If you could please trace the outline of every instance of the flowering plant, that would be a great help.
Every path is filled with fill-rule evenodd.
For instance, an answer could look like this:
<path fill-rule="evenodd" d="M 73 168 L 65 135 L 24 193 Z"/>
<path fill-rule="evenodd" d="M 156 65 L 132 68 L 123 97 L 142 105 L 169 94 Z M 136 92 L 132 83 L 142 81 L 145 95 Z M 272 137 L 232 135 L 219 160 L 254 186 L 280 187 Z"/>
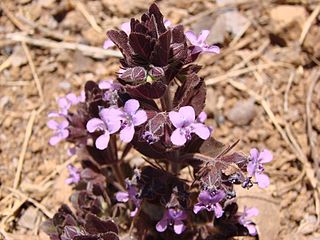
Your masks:
<path fill-rule="evenodd" d="M 209 33 L 206 29 L 197 37 L 191 30 L 185 33 L 182 25 L 172 26 L 163 17 L 157 6 L 153 4 L 140 20 L 134 19 L 122 26 L 120 30 L 112 30 L 107 33 L 109 38 L 104 45 L 105 48 L 117 46 L 123 54 L 116 81 L 87 82 L 81 95 L 69 94 L 65 97 L 58 99 L 59 110 L 49 114 L 50 120 L 47 125 L 54 130 L 54 135 L 50 140 L 50 144 L 55 145 L 63 139 L 75 145 L 68 153 L 77 154 L 81 159 L 81 169 L 68 165 L 70 176 L 65 182 L 75 186 L 75 191 L 71 197 L 74 212 L 64 204 L 55 216 L 42 225 L 52 240 L 70 240 L 99 239 L 114 240 L 127 235 L 132 239 L 224 239 L 235 236 L 257 235 L 255 224 L 249 218 L 258 214 L 258 210 L 254 208 L 246 208 L 242 214 L 237 212 L 235 184 L 249 189 L 255 184 L 262 188 L 269 186 L 268 176 L 264 172 L 263 164 L 272 161 L 272 154 L 267 150 L 259 151 L 253 147 L 249 155 L 236 152 L 231 152 L 237 143 L 227 146 L 213 138 L 213 128 L 205 124 L 207 116 L 203 111 L 206 95 L 206 87 L 203 79 L 196 74 L 202 67 L 194 63 L 201 53 L 219 53 L 219 47 L 208 45 L 205 41 Z M 129 154 L 135 149 L 144 161 L 138 165 L 132 164 Z M 189 174 L 185 173 L 184 169 L 189 169 Z"/>

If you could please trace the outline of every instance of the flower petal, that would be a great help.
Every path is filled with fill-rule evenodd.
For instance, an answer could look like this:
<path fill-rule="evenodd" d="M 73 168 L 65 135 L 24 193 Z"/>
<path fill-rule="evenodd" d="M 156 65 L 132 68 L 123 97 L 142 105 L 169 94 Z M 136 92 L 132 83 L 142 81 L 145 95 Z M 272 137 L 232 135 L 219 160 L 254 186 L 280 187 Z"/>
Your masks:
<path fill-rule="evenodd" d="M 62 139 L 59 135 L 55 135 L 51 137 L 49 141 L 49 144 L 54 146 L 55 145 L 59 143 Z"/>
<path fill-rule="evenodd" d="M 257 235 L 257 230 L 255 225 L 253 224 L 246 224 L 245 227 L 247 228 L 250 235 L 253 236 Z"/>
<path fill-rule="evenodd" d="M 115 196 L 117 201 L 120 202 L 127 202 L 129 200 L 129 196 L 128 192 L 117 192 Z"/>
<path fill-rule="evenodd" d="M 86 125 L 86 130 L 87 128 L 88 132 L 92 133 L 98 130 L 106 130 L 106 128 L 105 124 L 101 119 L 97 118 L 93 118 L 89 120 Z"/>
<path fill-rule="evenodd" d="M 184 119 L 184 125 L 187 126 L 194 122 L 195 120 L 195 112 L 192 106 L 184 106 L 179 109 L 179 113 L 182 114 L 182 115 Z"/>
<path fill-rule="evenodd" d="M 198 39 L 196 34 L 192 31 L 187 31 L 185 34 L 186 38 L 189 40 L 192 45 L 197 45 L 198 43 L 197 39 L 198 41 Z"/>
<path fill-rule="evenodd" d="M 131 125 L 129 125 L 124 128 L 120 131 L 120 138 L 123 142 L 130 143 L 133 138 L 135 131 L 134 127 L 131 123 Z"/>
<path fill-rule="evenodd" d="M 204 112 L 202 112 L 198 115 L 197 120 L 198 122 L 203 123 L 204 123 L 207 118 L 207 114 Z"/>
<path fill-rule="evenodd" d="M 180 220 L 175 220 L 174 223 L 174 232 L 179 235 L 180 234 L 184 231 L 186 227 L 185 227 L 184 223 Z"/>
<path fill-rule="evenodd" d="M 198 39 L 198 42 L 203 44 L 206 40 L 208 36 L 210 33 L 210 31 L 208 30 L 202 30 L 199 35 L 197 41 Z"/>
<path fill-rule="evenodd" d="M 250 161 L 247 165 L 247 169 L 248 177 L 251 177 L 255 174 L 256 168 L 257 163 L 254 161 Z"/>
<path fill-rule="evenodd" d="M 259 156 L 259 152 L 258 149 L 254 148 L 253 147 L 250 151 L 250 159 L 254 161 L 257 161 Z"/>
<path fill-rule="evenodd" d="M 105 41 L 103 45 L 103 48 L 106 49 L 110 48 L 111 47 L 115 46 L 115 44 L 109 39 Z"/>
<path fill-rule="evenodd" d="M 138 110 L 132 117 L 132 121 L 134 126 L 138 126 L 142 124 L 147 121 L 147 115 L 145 111 L 143 110 Z"/>
<path fill-rule="evenodd" d="M 70 93 L 66 95 L 66 99 L 73 105 L 75 105 L 79 103 L 79 99 L 74 93 Z"/>
<path fill-rule="evenodd" d="M 99 82 L 98 87 L 103 90 L 107 89 L 111 89 L 112 87 L 112 80 L 103 80 Z"/>
<path fill-rule="evenodd" d="M 223 217 L 222 216 L 224 212 L 221 205 L 218 203 L 217 202 L 214 206 L 214 210 L 215 216 L 217 218 Z"/>
<path fill-rule="evenodd" d="M 259 160 L 260 158 L 260 163 L 266 163 L 271 162 L 273 158 L 272 154 L 269 150 L 265 149 L 261 152 L 260 151 Z"/>
<path fill-rule="evenodd" d="M 159 232 L 164 232 L 167 228 L 168 223 L 167 219 L 161 219 L 156 225 L 156 230 Z"/>
<path fill-rule="evenodd" d="M 183 127 L 184 121 L 183 115 L 178 112 L 172 111 L 170 112 L 169 113 L 169 118 L 171 122 L 174 126 L 174 127 L 179 128 Z"/>
<path fill-rule="evenodd" d="M 249 218 L 259 215 L 259 211 L 258 209 L 253 207 L 254 208 L 246 208 L 244 212 L 245 212 L 247 218 Z"/>
<path fill-rule="evenodd" d="M 49 120 L 47 123 L 47 125 L 50 129 L 55 130 L 57 130 L 59 126 L 58 122 L 54 120 Z"/>
<path fill-rule="evenodd" d="M 203 124 L 201 123 L 196 123 L 192 124 L 193 129 L 192 132 L 199 136 L 201 139 L 205 140 L 209 138 L 211 133 L 209 128 Z"/>
<path fill-rule="evenodd" d="M 211 53 L 220 54 L 220 48 L 219 47 L 215 45 L 211 45 L 211 46 L 205 48 L 204 51 L 205 52 Z"/>
<path fill-rule="evenodd" d="M 269 177 L 265 174 L 263 174 L 259 173 L 261 174 L 256 173 L 255 175 L 256 179 L 257 182 L 259 187 L 262 188 L 267 188 L 269 186 L 270 182 Z"/>
<path fill-rule="evenodd" d="M 97 138 L 95 143 L 96 147 L 100 150 L 103 150 L 107 148 L 108 147 L 109 139 L 110 141 L 110 136 L 109 132 L 106 131 L 106 132 Z"/>
<path fill-rule="evenodd" d="M 130 22 L 129 20 L 128 22 L 126 22 L 122 24 L 121 23 L 120 29 L 126 33 L 128 35 L 129 35 L 131 31 L 131 27 Z"/>
<path fill-rule="evenodd" d="M 66 120 L 62 120 L 60 124 L 59 123 L 59 128 L 62 129 L 64 129 L 68 127 L 69 126 L 69 122 Z"/>
<path fill-rule="evenodd" d="M 186 140 L 186 136 L 182 133 L 180 128 L 176 128 L 178 129 L 174 130 L 170 138 L 172 143 L 175 145 L 180 146 L 184 145 L 185 144 L 187 139 Z"/>
<path fill-rule="evenodd" d="M 140 106 L 139 101 L 138 101 L 134 99 L 131 99 L 127 101 L 126 102 L 124 106 L 124 111 L 129 114 L 132 115 L 138 110 L 139 106 Z"/>
<path fill-rule="evenodd" d="M 206 209 L 206 207 L 200 203 L 198 203 L 194 205 L 193 212 L 196 214 L 201 211 L 205 209 Z"/>

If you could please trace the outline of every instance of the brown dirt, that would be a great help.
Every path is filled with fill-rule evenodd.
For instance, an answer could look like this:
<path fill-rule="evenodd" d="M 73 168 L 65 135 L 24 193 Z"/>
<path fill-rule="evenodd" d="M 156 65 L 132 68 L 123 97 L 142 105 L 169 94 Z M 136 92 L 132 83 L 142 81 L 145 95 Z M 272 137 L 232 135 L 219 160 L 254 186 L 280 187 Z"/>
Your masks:
<path fill-rule="evenodd" d="M 175 24 L 182 23 L 193 30 L 212 29 L 210 40 L 221 43 L 222 52 L 219 56 L 203 55 L 199 62 L 205 66 L 201 73 L 208 83 L 207 111 L 210 117 L 209 121 L 215 128 L 214 136 L 227 144 L 241 138 L 238 148 L 246 152 L 253 146 L 270 148 L 274 155 L 274 161 L 266 168 L 273 184 L 266 190 L 239 191 L 239 204 L 258 207 L 261 213 L 257 221 L 261 239 L 320 239 L 319 161 L 320 123 L 320 3 L 316 0 L 246 0 L 221 0 L 217 1 L 203 0 L 164 0 L 158 2 L 165 16 Z M 146 10 L 151 1 L 103 0 L 99 1 L 57 0 L 3 0 L 0 4 L 0 198 L 0 240 L 2 234 L 8 239 L 48 239 L 39 229 L 40 223 L 54 212 L 62 202 L 67 202 L 71 189 L 63 183 L 67 174 L 65 168 L 68 159 L 66 143 L 54 148 L 47 144 L 50 132 L 46 126 L 48 112 L 56 107 L 55 98 L 71 91 L 79 92 L 86 80 L 100 80 L 114 76 L 118 66 L 118 58 L 108 56 L 109 52 L 96 55 L 92 49 L 68 50 L 68 43 L 80 43 L 90 46 L 101 47 L 105 38 L 105 30 L 115 27 Z M 48 41 L 56 43 L 53 49 L 48 46 Z"/>

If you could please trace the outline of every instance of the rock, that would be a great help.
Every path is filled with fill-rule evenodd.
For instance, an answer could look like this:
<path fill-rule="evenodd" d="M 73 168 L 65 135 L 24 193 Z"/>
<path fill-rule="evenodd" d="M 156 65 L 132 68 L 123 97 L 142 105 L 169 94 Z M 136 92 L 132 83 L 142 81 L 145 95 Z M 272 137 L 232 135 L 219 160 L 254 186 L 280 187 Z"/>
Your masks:
<path fill-rule="evenodd" d="M 249 100 L 245 100 L 237 102 L 227 113 L 227 117 L 233 124 L 241 126 L 242 125 L 246 125 L 250 123 L 253 119 L 255 117 L 256 113 L 254 102 L 254 100 L 252 99 L 247 99 Z"/>
<path fill-rule="evenodd" d="M 74 73 L 78 73 L 91 72 L 92 70 L 93 65 L 94 61 L 90 58 L 85 56 L 80 52 L 76 51 L 73 56 L 73 62 L 72 60 L 73 67 L 73 71 Z"/>
<path fill-rule="evenodd" d="M 274 22 L 275 21 L 278 25 L 279 24 L 283 26 L 286 26 L 293 22 L 295 22 L 301 26 L 303 26 L 304 23 L 307 17 L 307 13 L 305 9 L 306 8 L 302 6 L 292 5 L 280 5 L 273 8 L 270 12 L 270 16 Z"/>
<path fill-rule="evenodd" d="M 27 59 L 26 55 L 25 55 L 24 51 L 21 46 L 16 46 L 13 51 L 13 53 L 11 57 L 12 58 L 11 61 L 12 66 L 17 67 L 19 67 L 26 64 L 28 62 Z"/>
<path fill-rule="evenodd" d="M 35 228 L 36 220 L 39 214 L 39 212 L 35 207 L 31 206 L 26 209 L 26 210 L 22 215 L 18 221 L 18 224 L 23 227 L 29 229 L 33 230 Z"/>
<path fill-rule="evenodd" d="M 269 193 L 265 190 L 260 189 L 256 186 L 249 190 L 244 189 L 238 185 L 235 190 L 236 190 L 238 199 L 237 202 L 239 206 L 239 212 L 243 211 L 245 206 L 249 208 L 256 207 L 259 211 L 259 215 L 253 219 L 257 226 L 259 237 L 260 240 L 275 240 L 279 239 L 278 235 L 280 228 L 280 203 L 278 203 L 276 199 L 273 199 Z"/>

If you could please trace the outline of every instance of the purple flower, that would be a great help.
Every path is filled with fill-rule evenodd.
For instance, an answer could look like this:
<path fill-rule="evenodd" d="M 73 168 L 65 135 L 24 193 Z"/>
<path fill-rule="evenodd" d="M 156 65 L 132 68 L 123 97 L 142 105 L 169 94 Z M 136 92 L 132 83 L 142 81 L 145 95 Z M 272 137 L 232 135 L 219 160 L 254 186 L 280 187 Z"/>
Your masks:
<path fill-rule="evenodd" d="M 191 140 L 191 133 L 194 133 L 200 137 L 200 138 L 205 140 L 209 138 L 211 132 L 209 128 L 202 123 L 198 121 L 195 120 L 195 113 L 194 109 L 190 106 L 185 106 L 180 108 L 178 112 L 173 111 L 169 112 L 169 118 L 172 123 L 176 128 L 173 132 L 171 136 L 171 142 L 176 145 L 181 146 L 185 144 L 187 140 Z"/>
<path fill-rule="evenodd" d="M 199 35 L 197 38 L 197 36 L 194 32 L 190 31 L 187 31 L 185 34 L 187 38 L 194 47 L 192 51 L 192 54 L 195 54 L 203 52 L 214 53 L 219 54 L 220 52 L 220 50 L 218 46 L 213 45 L 209 45 L 206 43 L 205 42 L 210 32 L 209 30 L 202 30 Z"/>
<path fill-rule="evenodd" d="M 259 214 L 259 210 L 256 208 L 246 208 L 245 206 L 244 211 L 239 217 L 239 223 L 245 227 L 246 227 L 250 235 L 254 236 L 257 234 L 257 230 L 254 224 L 250 219 L 250 218 L 258 215 Z"/>
<path fill-rule="evenodd" d="M 138 101 L 134 99 L 127 100 L 124 106 L 123 111 L 121 114 L 122 124 L 122 128 L 120 132 L 120 139 L 126 143 L 130 142 L 133 138 L 135 131 L 134 127 L 142 124 L 147 121 L 147 115 L 145 111 L 141 109 L 139 110 L 140 105 Z"/>
<path fill-rule="evenodd" d="M 120 29 L 126 33 L 128 35 L 130 34 L 131 30 L 130 22 L 126 22 L 122 24 L 121 23 Z M 105 41 L 103 47 L 105 49 L 107 49 L 116 45 L 109 39 Z"/>
<path fill-rule="evenodd" d="M 156 230 L 159 232 L 163 232 L 167 229 L 168 225 L 171 226 L 173 226 L 174 232 L 177 234 L 181 234 L 185 229 L 186 228 L 183 222 L 187 217 L 187 215 L 185 211 L 179 209 L 175 209 L 172 208 L 168 209 L 167 209 L 162 218 L 156 225 Z"/>
<path fill-rule="evenodd" d="M 68 94 L 64 97 L 59 97 L 57 100 L 58 105 L 59 107 L 59 111 L 57 112 L 53 112 L 49 113 L 48 117 L 56 117 L 67 116 L 69 110 L 72 105 L 76 105 L 81 102 L 85 102 L 85 94 L 83 90 L 80 95 L 81 96 L 77 96 L 73 93 L 70 93 Z"/>
<path fill-rule="evenodd" d="M 116 197 L 117 201 L 122 202 L 127 202 L 130 200 L 134 203 L 135 207 L 135 208 L 130 214 L 131 217 L 134 217 L 138 211 L 139 208 L 141 204 L 141 200 L 137 198 L 138 194 L 137 188 L 128 181 L 127 182 L 127 192 L 121 192 L 121 191 L 116 193 Z"/>
<path fill-rule="evenodd" d="M 80 173 L 79 169 L 78 169 L 72 165 L 70 163 L 67 167 L 67 168 L 69 172 L 69 179 L 68 177 L 65 181 L 66 184 L 78 183 L 80 180 Z"/>
<path fill-rule="evenodd" d="M 264 169 L 263 164 L 267 163 L 271 161 L 273 157 L 270 151 L 266 149 L 259 153 L 259 151 L 255 148 L 254 148 L 250 150 L 250 160 L 247 166 L 248 177 L 250 178 L 254 175 L 260 189 L 261 188 L 265 188 L 269 186 L 270 182 L 269 177 L 265 174 L 263 174 Z"/>
<path fill-rule="evenodd" d="M 215 192 L 204 190 L 205 191 L 201 191 L 198 197 L 199 201 L 197 204 L 196 203 L 193 210 L 196 215 L 199 211 L 205 210 L 210 211 L 214 211 L 216 218 L 220 218 L 223 214 L 224 211 L 223 211 L 222 207 L 219 202 L 223 200 L 224 199 L 226 195 L 224 191 L 223 190 L 219 190 Z"/>
<path fill-rule="evenodd" d="M 111 105 L 115 105 L 117 104 L 118 96 L 117 92 L 121 87 L 121 85 L 113 82 L 112 80 L 104 80 L 100 81 L 99 85 L 98 85 L 101 90 L 105 90 L 104 94 L 103 95 L 103 99 L 104 101 L 108 101 Z"/>
<path fill-rule="evenodd" d="M 88 132 L 92 133 L 97 131 L 101 131 L 104 133 L 103 134 L 99 136 L 96 140 L 95 144 L 98 149 L 103 150 L 107 148 L 109 142 L 110 136 L 110 134 L 112 134 L 116 132 L 120 129 L 121 124 L 120 119 L 121 110 L 116 108 L 110 107 L 111 108 L 106 108 L 102 109 L 99 113 L 100 118 L 96 118 L 90 119 L 87 123 L 86 127 L 88 131 Z"/>
<path fill-rule="evenodd" d="M 50 138 L 49 142 L 51 145 L 55 145 L 61 141 L 61 140 L 65 139 L 69 136 L 69 132 L 67 128 L 69 126 L 69 122 L 65 119 L 60 122 L 54 121 L 56 120 L 49 120 L 47 124 L 47 125 L 50 129 L 54 130 L 54 135 Z"/>

